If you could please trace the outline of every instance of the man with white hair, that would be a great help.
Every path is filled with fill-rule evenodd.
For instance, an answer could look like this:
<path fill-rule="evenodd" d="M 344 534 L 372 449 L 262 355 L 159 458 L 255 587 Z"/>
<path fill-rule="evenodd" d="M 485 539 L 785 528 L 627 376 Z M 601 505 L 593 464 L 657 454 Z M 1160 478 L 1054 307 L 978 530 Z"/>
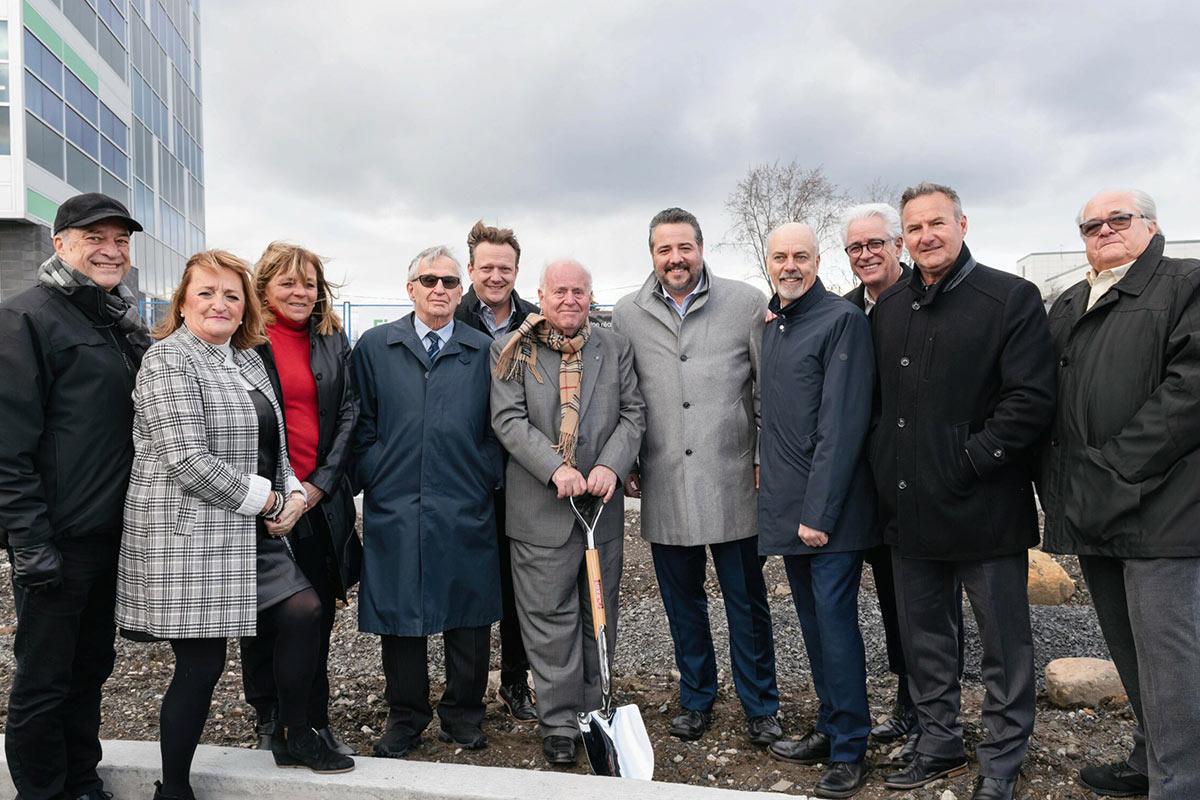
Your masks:
<path fill-rule="evenodd" d="M 1138 721 L 1132 752 L 1125 761 L 1081 768 L 1079 782 L 1097 794 L 1115 796 L 1149 795 L 1157 800 L 1200 798 L 1200 760 L 1195 739 L 1200 729 L 1200 695 L 1194 682 L 1200 668 L 1200 420 L 1200 260 L 1167 258 L 1153 200 L 1141 190 L 1102 191 L 1088 201 L 1076 219 L 1090 266 L 1085 278 L 1064 292 L 1051 308 L 1049 322 L 1058 369 L 1058 409 L 1042 458 L 1039 491 L 1045 514 L 1045 550 L 1077 555 L 1107 644 Z"/>
<path fill-rule="evenodd" d="M 601 703 L 598 652 L 593 636 L 584 557 L 586 538 L 567 500 L 590 493 L 612 506 L 600 516 L 595 535 L 605 596 L 609 658 L 614 655 L 618 620 L 618 596 L 623 557 L 623 476 L 632 468 L 645 428 L 645 415 L 629 341 L 621 334 L 590 324 L 588 314 L 592 293 L 591 275 L 581 263 L 569 259 L 549 262 L 542 274 L 538 295 L 542 314 L 529 313 L 516 331 L 492 343 L 492 424 L 509 458 L 506 471 L 507 533 L 510 540 L 514 591 L 535 689 L 544 756 L 552 766 L 575 763 L 578 713 L 597 708 Z"/>
<path fill-rule="evenodd" d="M 481 729 L 487 681 L 491 624 L 500 618 L 501 605 L 493 495 L 502 478 L 502 455 L 490 426 L 489 336 L 453 319 L 462 294 L 462 268 L 447 248 L 437 246 L 421 251 L 409 266 L 407 290 L 415 308 L 413 314 L 363 333 L 351 356 L 361 413 L 354 437 L 354 483 L 363 490 L 363 559 L 359 606 L 359 630 L 380 635 L 389 711 L 385 732 L 373 750 L 376 756 L 400 758 L 416 745 L 431 718 L 426 640 L 442 632 L 445 652 L 446 688 L 438 705 L 441 740 L 468 749 L 483 748 L 488 743 Z"/>

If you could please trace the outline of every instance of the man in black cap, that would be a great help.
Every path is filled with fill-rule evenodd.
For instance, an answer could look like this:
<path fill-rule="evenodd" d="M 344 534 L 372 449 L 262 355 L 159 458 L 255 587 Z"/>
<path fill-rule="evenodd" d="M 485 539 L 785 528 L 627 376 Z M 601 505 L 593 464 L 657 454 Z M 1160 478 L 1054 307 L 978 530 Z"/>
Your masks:
<path fill-rule="evenodd" d="M 4 744 L 13 782 L 21 800 L 105 799 L 96 767 L 101 758 L 99 735 L 101 689 L 114 664 L 114 597 L 123 507 L 132 459 L 132 392 L 136 372 L 150 339 L 131 291 L 121 283 L 130 268 L 130 235 L 143 229 L 120 202 L 99 193 L 75 195 L 60 206 L 53 227 L 54 254 L 38 270 L 38 285 L 0 304 L 0 451 L 0 544 L 8 548 L 17 618 L 15 659 Z"/>

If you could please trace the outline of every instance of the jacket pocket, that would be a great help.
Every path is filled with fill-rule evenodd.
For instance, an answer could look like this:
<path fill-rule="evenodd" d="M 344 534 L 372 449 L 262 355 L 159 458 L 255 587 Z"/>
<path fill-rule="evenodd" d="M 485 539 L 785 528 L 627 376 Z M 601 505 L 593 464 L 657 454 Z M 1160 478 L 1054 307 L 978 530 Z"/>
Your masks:
<path fill-rule="evenodd" d="M 1107 462 L 1099 449 L 1086 445 L 1068 477 L 1064 517 L 1082 541 L 1103 542 L 1122 534 L 1136 533 L 1139 527 L 1137 516 L 1141 500 L 1141 485 L 1125 481 Z"/>
<path fill-rule="evenodd" d="M 182 499 L 173 532 L 176 536 L 191 536 L 197 518 L 199 501 L 195 496 L 185 494 Z"/>

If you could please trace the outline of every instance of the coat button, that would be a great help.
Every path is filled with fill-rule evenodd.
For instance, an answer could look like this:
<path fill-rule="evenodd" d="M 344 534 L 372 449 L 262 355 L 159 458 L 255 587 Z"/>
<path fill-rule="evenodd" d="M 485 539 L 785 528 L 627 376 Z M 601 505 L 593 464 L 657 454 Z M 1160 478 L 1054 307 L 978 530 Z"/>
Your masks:
<path fill-rule="evenodd" d="M 694 453 L 692 449 L 686 449 L 685 451 L 685 455 L 690 456 Z"/>
<path fill-rule="evenodd" d="M 1059 361 L 1059 367 L 1065 367 L 1069 365 L 1069 359 L 1064 355 Z"/>
<path fill-rule="evenodd" d="M 903 490 L 907 488 L 907 482 L 904 480 L 900 480 L 897 485 L 899 490 Z"/>
<path fill-rule="evenodd" d="M 918 301 L 914 301 L 911 305 L 912 310 L 920 310 L 921 306 L 921 305 Z"/>
<path fill-rule="evenodd" d="M 899 418 L 897 421 L 897 427 L 902 428 L 904 428 L 906 424 L 906 420 L 903 418 Z"/>
<path fill-rule="evenodd" d="M 319 416 L 323 417 L 327 414 L 325 409 L 321 409 L 319 412 Z"/>
<path fill-rule="evenodd" d="M 905 356 L 901 358 L 899 363 L 901 367 L 905 367 L 909 366 L 911 362 L 909 358 Z"/>
<path fill-rule="evenodd" d="M 320 381 L 324 378 L 322 373 L 318 373 L 314 376 L 316 381 Z"/>
<path fill-rule="evenodd" d="M 680 360 L 681 362 L 685 362 L 688 360 L 688 356 L 685 354 L 681 354 L 680 356 Z"/>
<path fill-rule="evenodd" d="M 424 374 L 425 379 L 428 379 L 430 374 L 427 370 Z"/>
<path fill-rule="evenodd" d="M 1050 441 L 1050 445 L 1053 447 L 1058 447 L 1059 445 L 1059 440 L 1056 438 L 1052 438 Z"/>
<path fill-rule="evenodd" d="M 687 409 L 691 407 L 691 406 L 690 402 L 689 402 L 684 401 L 682 405 L 684 409 Z"/>
<path fill-rule="evenodd" d="M 1001 459 L 1004 455 L 1004 451 L 1000 448 L 998 448 L 992 451 L 992 456 L 997 459 Z"/>

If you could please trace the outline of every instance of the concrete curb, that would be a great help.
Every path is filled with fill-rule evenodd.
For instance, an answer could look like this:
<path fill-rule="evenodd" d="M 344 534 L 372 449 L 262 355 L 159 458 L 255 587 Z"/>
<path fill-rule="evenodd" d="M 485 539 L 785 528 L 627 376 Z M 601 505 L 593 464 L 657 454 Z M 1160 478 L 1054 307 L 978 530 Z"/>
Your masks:
<path fill-rule="evenodd" d="M 200 746 L 194 759 L 192 785 L 199 800 L 264 800 L 284 797 L 294 800 L 541 800 L 617 800 L 624 797 L 654 800 L 746 800 L 764 797 L 765 793 L 712 789 L 681 784 L 645 782 L 566 773 L 357 757 L 355 771 L 341 775 L 319 776 L 304 769 L 277 769 L 268 753 L 231 747 Z M 149 800 L 153 794 L 153 782 L 160 777 L 160 754 L 157 742 L 105 741 L 100 773 L 115 800 Z M 1 748 L 0 795 L 9 797 L 14 791 Z"/>

